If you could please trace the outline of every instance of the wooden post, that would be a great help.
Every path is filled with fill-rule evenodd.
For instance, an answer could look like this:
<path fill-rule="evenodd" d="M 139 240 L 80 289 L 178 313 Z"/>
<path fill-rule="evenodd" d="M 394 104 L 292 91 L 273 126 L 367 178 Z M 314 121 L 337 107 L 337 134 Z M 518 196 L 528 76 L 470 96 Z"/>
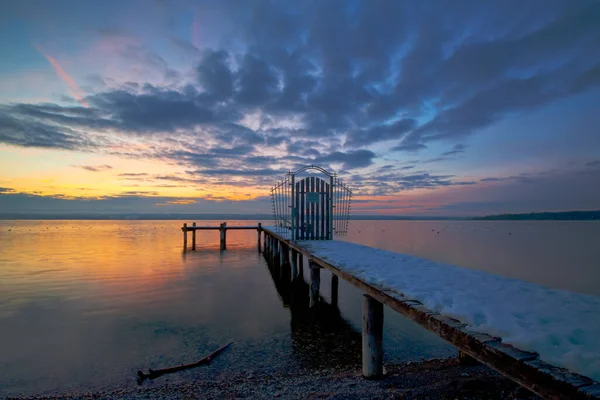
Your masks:
<path fill-rule="evenodd" d="M 279 242 L 274 236 L 273 239 L 274 243 L 273 248 L 272 261 L 274 264 L 277 260 L 278 262 L 279 253 L 280 249 L 279 248 L 280 243 Z"/>
<path fill-rule="evenodd" d="M 220 225 L 219 233 L 220 231 L 220 249 L 222 252 L 225 248 L 224 242 L 225 244 L 225 230 L 222 222 Z"/>
<path fill-rule="evenodd" d="M 194 229 L 192 231 L 192 250 L 196 251 L 196 230 Z M 192 224 L 195 229 L 196 225 L 195 222 Z"/>
<path fill-rule="evenodd" d="M 304 276 L 304 271 L 303 266 L 304 268 L 304 263 L 303 254 L 301 253 L 299 253 L 298 264 L 298 273 L 300 276 Z"/>
<path fill-rule="evenodd" d="M 261 237 L 262 225 L 259 221 L 258 226 L 258 230 L 257 228 L 258 236 L 258 240 L 257 245 L 259 254 L 261 251 Z"/>
<path fill-rule="evenodd" d="M 270 258 L 271 248 L 271 237 L 265 233 L 265 250 L 267 258 Z"/>
<path fill-rule="evenodd" d="M 310 274 L 311 279 L 310 288 L 310 309 L 317 305 L 319 301 L 320 281 L 320 269 L 322 268 L 311 260 L 309 260 Z"/>
<path fill-rule="evenodd" d="M 184 223 L 183 226 L 183 243 L 184 251 L 187 250 L 187 223 Z"/>
<path fill-rule="evenodd" d="M 291 252 L 290 262 L 291 272 L 291 280 L 293 281 L 296 277 L 298 273 L 297 266 L 297 256 L 298 254 L 296 250 L 292 249 Z"/>
<path fill-rule="evenodd" d="M 376 300 L 370 296 L 365 294 L 363 298 L 362 338 L 362 368 L 363 376 L 367 378 L 373 378 L 380 377 L 383 373 L 383 348 L 382 344 L 383 324 L 383 304 Z"/>
<path fill-rule="evenodd" d="M 282 242 L 280 242 L 280 251 L 279 262 L 280 266 L 281 266 L 285 265 L 286 261 L 286 250 L 287 252 L 286 245 Z"/>
<path fill-rule="evenodd" d="M 333 274 L 332 276 L 331 283 L 331 305 L 337 307 L 338 303 L 338 293 L 339 279 L 337 275 Z"/>
<path fill-rule="evenodd" d="M 227 239 L 227 228 L 226 230 L 227 223 L 225 222 L 223 222 L 223 238 L 224 236 L 223 243 L 223 250 L 226 250 L 227 248 L 227 243 L 226 245 Z"/>
<path fill-rule="evenodd" d="M 285 271 L 286 267 L 287 269 L 288 267 L 285 262 L 286 247 L 284 243 L 280 241 L 280 245 L 279 270 L 279 279 L 280 281 L 284 281 Z"/>
<path fill-rule="evenodd" d="M 470 366 L 480 365 L 479 361 L 472 357 L 466 353 L 460 350 L 458 350 L 458 356 L 459 362 L 461 365 Z"/>

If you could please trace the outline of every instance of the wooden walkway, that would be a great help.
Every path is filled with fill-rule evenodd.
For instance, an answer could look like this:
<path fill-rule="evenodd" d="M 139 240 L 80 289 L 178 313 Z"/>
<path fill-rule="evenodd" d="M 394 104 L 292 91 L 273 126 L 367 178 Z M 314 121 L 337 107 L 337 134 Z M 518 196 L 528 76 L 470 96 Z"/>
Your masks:
<path fill-rule="evenodd" d="M 256 230 L 258 233 L 258 249 L 260 252 L 261 246 L 261 239 L 262 225 L 260 222 L 255 226 L 227 226 L 227 222 L 223 222 L 218 226 L 197 226 L 195 222 L 189 227 L 185 222 L 182 227 L 183 237 L 183 247 L 186 252 L 188 248 L 187 244 L 188 242 L 188 232 L 192 232 L 192 250 L 196 250 L 196 231 L 211 230 L 218 230 L 220 233 L 220 250 L 226 250 L 227 246 L 227 230 Z"/>
<path fill-rule="evenodd" d="M 344 279 L 360 289 L 366 294 L 363 303 L 363 374 L 368 377 L 376 376 L 382 373 L 382 350 L 383 304 L 400 313 L 457 347 L 461 358 L 467 361 L 471 358 L 489 366 L 517 383 L 546 399 L 600 399 L 600 384 L 588 378 L 551 365 L 539 359 L 537 354 L 520 350 L 510 345 L 502 343 L 500 338 L 472 332 L 466 329 L 466 325 L 457 320 L 440 314 L 428 309 L 418 301 L 408 299 L 402 294 L 385 287 L 370 284 L 336 266 L 335 261 L 318 258 L 310 249 L 310 245 L 305 242 L 294 243 L 271 228 L 261 227 L 258 232 L 264 231 L 264 254 L 268 261 L 290 266 L 292 279 L 296 276 L 305 256 L 308 260 L 311 278 L 311 303 L 316 305 L 319 300 L 320 269 L 328 269 L 334 276 L 332 283 L 332 292 L 337 303 L 337 277 Z"/>

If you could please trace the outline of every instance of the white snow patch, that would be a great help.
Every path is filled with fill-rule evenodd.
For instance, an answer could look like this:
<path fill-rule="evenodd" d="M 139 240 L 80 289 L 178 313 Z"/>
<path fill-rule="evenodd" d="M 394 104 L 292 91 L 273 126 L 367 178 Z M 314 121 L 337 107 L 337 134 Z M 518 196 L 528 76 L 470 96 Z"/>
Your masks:
<path fill-rule="evenodd" d="M 495 336 L 519 349 L 538 353 L 541 359 L 553 365 L 565 368 L 600 382 L 600 297 L 547 288 L 533 283 L 503 277 L 480 271 L 457 267 L 403 254 L 391 252 L 342 241 L 305 241 L 297 243 L 316 256 L 368 283 L 381 285 L 420 302 L 433 311 L 455 318 L 468 325 L 470 330 Z"/>

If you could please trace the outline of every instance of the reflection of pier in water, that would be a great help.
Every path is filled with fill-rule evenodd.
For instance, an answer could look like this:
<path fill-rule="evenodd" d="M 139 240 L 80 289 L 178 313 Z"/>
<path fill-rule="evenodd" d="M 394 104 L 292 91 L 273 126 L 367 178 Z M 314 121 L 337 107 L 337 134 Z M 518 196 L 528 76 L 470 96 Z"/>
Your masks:
<path fill-rule="evenodd" d="M 310 285 L 304 281 L 302 262 L 299 267 L 294 279 L 292 279 L 293 269 L 289 263 L 280 264 L 278 260 L 271 262 L 267 259 L 268 267 L 276 289 L 284 307 L 289 308 L 291 316 L 291 324 L 292 350 L 302 367 L 321 368 L 350 365 L 360 369 L 361 359 L 361 334 L 347 321 L 343 318 L 337 305 L 337 277 L 332 280 L 332 300 L 329 304 L 321 295 L 311 308 L 311 296 Z"/>

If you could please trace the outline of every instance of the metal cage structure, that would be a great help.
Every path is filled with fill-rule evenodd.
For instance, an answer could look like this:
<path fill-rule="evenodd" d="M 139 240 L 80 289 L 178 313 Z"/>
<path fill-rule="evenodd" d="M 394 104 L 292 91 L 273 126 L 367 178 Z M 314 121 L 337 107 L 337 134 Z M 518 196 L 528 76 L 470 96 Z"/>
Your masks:
<path fill-rule="evenodd" d="M 275 229 L 278 234 L 293 241 L 302 240 L 332 240 L 334 236 L 342 236 L 347 233 L 351 206 L 352 191 L 335 173 L 331 173 L 318 166 L 310 165 L 287 173 L 284 179 L 273 186 L 270 193 L 272 202 Z M 308 176 L 300 175 L 304 173 Z"/>

